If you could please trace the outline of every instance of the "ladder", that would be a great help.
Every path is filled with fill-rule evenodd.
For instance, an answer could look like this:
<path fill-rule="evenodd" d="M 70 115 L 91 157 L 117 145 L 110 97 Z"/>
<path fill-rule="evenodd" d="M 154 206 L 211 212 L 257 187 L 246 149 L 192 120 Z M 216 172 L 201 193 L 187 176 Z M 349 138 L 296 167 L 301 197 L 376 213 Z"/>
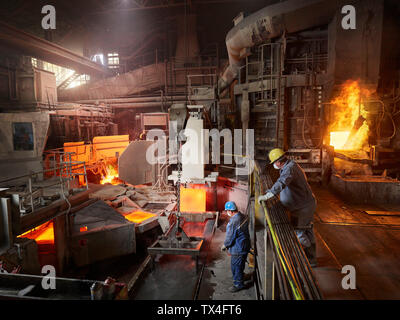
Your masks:
<path fill-rule="evenodd" d="M 75 72 L 74 72 L 57 86 L 57 89 L 61 89 L 61 90 L 65 89 L 75 80 L 81 75 Z"/>
<path fill-rule="evenodd" d="M 262 99 L 258 99 L 258 111 L 260 114 L 255 117 L 257 123 L 264 122 L 264 127 L 262 130 L 260 139 L 255 138 L 263 142 L 259 145 L 255 145 L 261 154 L 265 154 L 268 150 L 274 147 L 278 147 L 283 148 L 285 143 L 285 97 L 286 79 L 282 74 L 282 43 L 267 43 L 260 46 L 258 52 L 258 61 L 259 67 L 257 80 L 258 80 L 260 89 L 259 94 Z"/>

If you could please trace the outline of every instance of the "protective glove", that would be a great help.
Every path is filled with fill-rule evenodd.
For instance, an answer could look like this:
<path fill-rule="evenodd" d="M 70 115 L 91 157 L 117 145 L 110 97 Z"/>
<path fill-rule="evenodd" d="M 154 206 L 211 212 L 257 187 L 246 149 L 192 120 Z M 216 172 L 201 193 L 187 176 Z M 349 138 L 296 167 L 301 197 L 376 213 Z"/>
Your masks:
<path fill-rule="evenodd" d="M 258 202 L 260 205 L 261 201 L 265 201 L 269 200 L 269 199 L 274 197 L 274 194 L 270 192 L 268 192 L 264 195 L 262 195 L 258 197 Z"/>
<path fill-rule="evenodd" d="M 227 248 L 226 249 L 225 245 L 222 245 L 220 249 L 222 250 L 220 251 L 225 251 Z"/>

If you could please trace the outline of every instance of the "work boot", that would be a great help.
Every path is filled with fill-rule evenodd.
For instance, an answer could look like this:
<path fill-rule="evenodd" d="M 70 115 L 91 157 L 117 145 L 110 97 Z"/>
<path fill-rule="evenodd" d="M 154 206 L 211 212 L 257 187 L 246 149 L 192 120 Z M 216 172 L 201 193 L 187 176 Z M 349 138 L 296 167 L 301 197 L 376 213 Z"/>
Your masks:
<path fill-rule="evenodd" d="M 228 290 L 232 293 L 234 293 L 239 291 L 243 289 L 243 286 L 242 288 L 236 287 L 235 285 L 233 286 Z"/>

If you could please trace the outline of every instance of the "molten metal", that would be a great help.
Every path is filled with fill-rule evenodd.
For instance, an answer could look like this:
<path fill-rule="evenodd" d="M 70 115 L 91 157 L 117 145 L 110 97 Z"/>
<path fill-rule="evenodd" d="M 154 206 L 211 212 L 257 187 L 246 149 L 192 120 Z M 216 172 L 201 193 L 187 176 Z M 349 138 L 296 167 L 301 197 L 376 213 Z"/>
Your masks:
<path fill-rule="evenodd" d="M 207 211 L 206 210 L 206 190 L 204 189 L 193 189 L 185 188 L 181 187 L 180 192 L 180 211 L 183 212 L 198 213 Z"/>
<path fill-rule="evenodd" d="M 367 118 L 367 112 L 363 103 L 361 97 L 366 97 L 371 94 L 368 90 L 361 88 L 358 82 L 349 80 L 343 86 L 342 90 L 339 95 L 331 102 L 334 107 L 334 120 L 330 126 L 330 145 L 336 149 L 347 150 L 360 150 L 367 145 L 368 140 L 369 128 L 366 120 Z"/>
<path fill-rule="evenodd" d="M 18 239 L 22 237 L 32 239 L 36 241 L 38 245 L 45 244 L 54 244 L 54 233 L 53 222 L 50 221 L 43 224 L 22 234 L 18 236 Z"/>
<path fill-rule="evenodd" d="M 350 133 L 350 131 L 337 131 L 333 132 L 330 132 L 330 145 L 334 147 L 335 149 L 342 150 L 344 147 L 349 137 Z"/>
<path fill-rule="evenodd" d="M 139 224 L 147 220 L 152 217 L 156 216 L 156 214 L 149 213 L 147 212 L 138 211 L 134 211 L 125 215 L 124 214 L 125 219 L 126 219 L 132 222 Z"/>

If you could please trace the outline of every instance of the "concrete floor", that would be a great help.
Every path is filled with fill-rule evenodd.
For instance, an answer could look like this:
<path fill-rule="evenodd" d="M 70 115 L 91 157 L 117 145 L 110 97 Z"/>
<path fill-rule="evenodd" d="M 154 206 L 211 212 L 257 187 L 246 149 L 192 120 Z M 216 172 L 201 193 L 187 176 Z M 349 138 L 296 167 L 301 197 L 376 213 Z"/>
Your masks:
<path fill-rule="evenodd" d="M 234 293 L 229 292 L 229 289 L 233 284 L 230 262 L 230 256 L 225 252 L 221 252 L 220 249 L 225 238 L 225 234 L 226 222 L 218 227 L 215 232 L 210 247 L 207 259 L 207 263 L 205 267 L 202 281 L 198 299 L 201 300 L 252 300 L 256 299 L 255 289 L 251 277 L 254 269 L 249 267 L 249 263 L 246 263 L 245 270 L 245 276 L 251 278 L 245 282 L 246 288 L 238 292 Z M 249 261 L 249 256 L 247 260 Z"/>

